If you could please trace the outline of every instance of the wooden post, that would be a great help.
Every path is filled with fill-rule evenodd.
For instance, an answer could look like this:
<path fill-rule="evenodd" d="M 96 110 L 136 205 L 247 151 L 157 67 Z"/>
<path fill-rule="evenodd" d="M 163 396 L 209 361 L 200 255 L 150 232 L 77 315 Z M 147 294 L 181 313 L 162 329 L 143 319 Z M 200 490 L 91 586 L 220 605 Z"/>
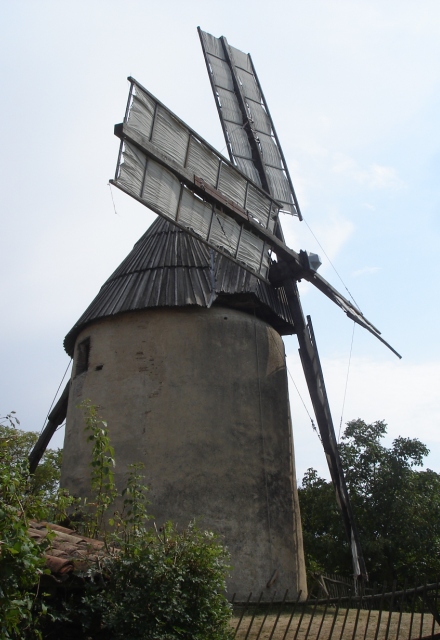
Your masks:
<path fill-rule="evenodd" d="M 369 580 L 356 527 L 340 458 L 322 371 L 310 317 L 307 325 L 304 317 L 296 283 L 292 279 L 286 278 L 283 283 L 299 342 L 299 352 L 304 371 L 329 469 L 342 515 L 344 524 L 352 551 L 354 577 L 359 577 L 363 580 Z"/>

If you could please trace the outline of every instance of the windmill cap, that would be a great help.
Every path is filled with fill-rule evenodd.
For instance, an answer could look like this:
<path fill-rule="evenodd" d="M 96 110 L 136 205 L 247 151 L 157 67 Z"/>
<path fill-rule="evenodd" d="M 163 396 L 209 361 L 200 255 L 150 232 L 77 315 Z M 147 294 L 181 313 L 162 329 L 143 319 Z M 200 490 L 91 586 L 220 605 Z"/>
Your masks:
<path fill-rule="evenodd" d="M 319 255 L 315 253 L 311 252 L 306 252 L 309 264 L 310 270 L 311 268 L 314 272 L 318 270 L 322 263 L 322 262 Z"/>

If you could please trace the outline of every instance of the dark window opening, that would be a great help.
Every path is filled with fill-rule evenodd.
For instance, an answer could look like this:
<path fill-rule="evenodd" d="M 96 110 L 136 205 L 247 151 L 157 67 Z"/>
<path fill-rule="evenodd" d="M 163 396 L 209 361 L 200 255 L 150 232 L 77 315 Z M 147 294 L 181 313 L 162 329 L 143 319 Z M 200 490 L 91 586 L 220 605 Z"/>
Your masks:
<path fill-rule="evenodd" d="M 90 338 L 86 338 L 86 339 L 79 343 L 77 349 L 75 376 L 77 376 L 87 371 L 89 366 L 90 340 Z"/>

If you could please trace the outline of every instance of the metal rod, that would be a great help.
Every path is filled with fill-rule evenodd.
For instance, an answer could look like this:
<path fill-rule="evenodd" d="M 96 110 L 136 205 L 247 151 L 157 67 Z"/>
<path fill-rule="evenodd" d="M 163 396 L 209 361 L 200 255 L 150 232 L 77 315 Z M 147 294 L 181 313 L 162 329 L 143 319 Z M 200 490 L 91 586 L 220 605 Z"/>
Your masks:
<path fill-rule="evenodd" d="M 393 613 L 394 600 L 396 588 L 396 582 L 394 579 L 392 589 L 392 594 L 389 607 L 389 614 L 386 629 L 385 636 L 384 640 L 388 640 L 391 622 L 392 613 Z"/>
<path fill-rule="evenodd" d="M 362 597 L 358 600 L 358 604 L 357 611 L 352 636 L 352 640 L 355 640 L 357 631 L 360 614 L 360 611 L 362 607 Z"/>
<path fill-rule="evenodd" d="M 280 604 L 279 609 L 273 628 L 268 640 L 272 640 L 273 636 L 274 633 L 280 617 L 281 613 L 283 607 L 289 591 L 287 588 L 283 599 L 281 603 Z"/>
<path fill-rule="evenodd" d="M 396 640 L 398 640 L 399 636 L 400 629 L 403 611 L 404 606 L 405 602 L 406 593 L 407 581 L 407 577 L 406 579 L 405 577 L 403 594 L 400 603 L 399 612 L 399 616 L 397 625 L 396 636 Z"/>
<path fill-rule="evenodd" d="M 366 640 L 371 614 L 372 607 L 373 603 L 373 599 L 372 598 L 369 602 L 368 614 L 367 617 L 363 640 Z M 373 595 L 375 595 L 376 587 L 376 585 L 374 585 L 373 588 Z"/>
<path fill-rule="evenodd" d="M 309 622 L 304 639 L 305 640 L 308 638 L 316 611 L 318 605 L 316 600 L 310 617 L 310 618 Z"/>
<path fill-rule="evenodd" d="M 254 611 L 244 640 L 247 640 L 252 626 L 260 603 L 263 596 L 263 592 L 261 592 L 258 600 L 255 605 Z"/>
<path fill-rule="evenodd" d="M 308 600 L 307 600 L 303 602 L 302 612 L 301 613 L 296 630 L 294 638 L 294 640 L 298 640 L 297 639 L 300 629 L 305 612 L 306 607 L 308 604 Z"/>
<path fill-rule="evenodd" d="M 420 621 L 420 630 L 419 634 L 421 638 L 423 635 L 423 631 L 424 613 L 424 609 L 426 601 L 426 578 L 425 580 L 425 588 L 423 592 L 422 599 L 422 607 Z"/>
<path fill-rule="evenodd" d="M 344 617 L 340 635 L 339 640 L 342 640 L 348 616 L 350 610 L 350 606 L 351 602 L 349 602 L 345 612 L 345 616 Z"/>
<path fill-rule="evenodd" d="M 300 590 L 297 597 L 296 601 L 293 604 L 292 612 L 290 617 L 284 634 L 282 640 L 286 640 L 287 634 L 289 630 L 293 619 L 297 604 L 299 602 L 302 592 L 302 590 Z"/>
<path fill-rule="evenodd" d="M 330 640 L 333 634 L 334 629 L 336 624 L 337 618 L 339 612 L 340 606 L 339 601 L 336 605 L 332 623 L 329 633 L 328 638 L 328 640 Z"/>
<path fill-rule="evenodd" d="M 412 590 L 413 595 L 411 609 L 410 625 L 409 629 L 408 640 L 411 640 L 412 631 L 414 616 L 415 601 L 416 595 L 416 590 Z M 417 579 L 416 582 L 417 584 Z"/>
<path fill-rule="evenodd" d="M 246 612 L 248 604 L 252 595 L 252 592 L 250 592 L 247 600 L 245 606 L 244 604 L 243 610 L 236 628 L 235 631 L 234 638 L 240 626 L 245 612 Z"/>
<path fill-rule="evenodd" d="M 259 639 L 266 620 L 269 612 L 270 606 L 273 604 L 275 596 L 277 592 L 275 590 L 269 605 L 269 603 L 268 602 L 268 607 L 264 617 L 260 628 L 258 632 L 258 634 L 255 640 L 257 640 Z"/>
<path fill-rule="evenodd" d="M 387 582 L 384 582 L 383 586 L 381 599 L 380 601 L 378 617 L 377 625 L 374 640 L 378 640 L 379 631 L 380 627 L 383 608 L 384 599 L 386 587 Z"/>
<path fill-rule="evenodd" d="M 323 625 L 327 610 L 328 606 L 328 604 L 326 604 L 322 615 L 320 624 L 317 635 L 315 640 L 319 640 L 319 639 Z"/>
<path fill-rule="evenodd" d="M 434 635 L 435 627 L 436 622 L 439 623 L 439 619 L 437 606 L 438 602 L 438 592 L 439 590 L 438 585 L 437 587 L 434 599 L 433 608 L 433 615 L 432 632 L 431 630 L 432 635 Z M 438 578 L 437 581 L 438 583 Z"/>

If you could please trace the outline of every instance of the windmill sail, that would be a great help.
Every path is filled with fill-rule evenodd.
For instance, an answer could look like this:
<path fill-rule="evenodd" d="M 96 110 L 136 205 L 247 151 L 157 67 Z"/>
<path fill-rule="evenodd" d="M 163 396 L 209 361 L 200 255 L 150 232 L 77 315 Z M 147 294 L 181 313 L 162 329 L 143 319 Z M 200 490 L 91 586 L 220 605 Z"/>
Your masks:
<path fill-rule="evenodd" d="M 277 284 L 282 285 L 284 277 L 296 280 L 305 278 L 345 311 L 348 316 L 370 332 L 400 357 L 394 349 L 380 336 L 380 332 L 341 294 L 310 267 L 305 252 L 297 253 L 273 234 L 281 204 L 243 174 L 136 81 L 130 77 L 131 85 L 125 123 L 115 126 L 115 132 L 121 139 L 121 151 L 118 158 L 115 180 L 110 182 L 143 204 L 234 261 L 261 279 L 267 280 L 269 276 L 270 255 L 273 251 L 280 261 L 272 270 L 280 269 L 282 277 Z"/>
<path fill-rule="evenodd" d="M 125 124 L 115 126 L 115 132 L 122 140 L 115 179 L 112 183 L 151 209 L 179 226 L 263 279 L 267 279 L 270 247 L 266 237 L 271 238 L 281 205 L 245 176 L 137 82 L 130 77 L 131 86 Z"/>
<path fill-rule="evenodd" d="M 302 219 L 300 210 L 287 166 L 270 113 L 250 56 L 229 45 L 225 37 L 217 38 L 199 28 L 198 30 L 213 91 L 231 160 L 247 176 L 262 187 L 282 204 L 282 210 Z"/>

